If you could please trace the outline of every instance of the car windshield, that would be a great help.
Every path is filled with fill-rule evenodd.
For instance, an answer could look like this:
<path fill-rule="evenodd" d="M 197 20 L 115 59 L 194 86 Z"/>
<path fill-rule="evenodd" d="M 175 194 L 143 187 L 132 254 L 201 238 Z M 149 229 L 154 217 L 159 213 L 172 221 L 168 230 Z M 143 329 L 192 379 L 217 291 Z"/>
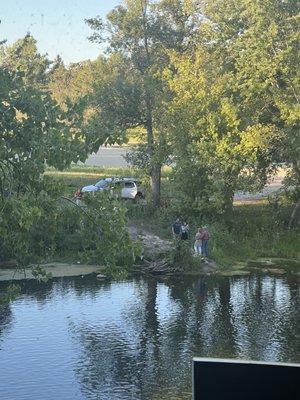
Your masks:
<path fill-rule="evenodd" d="M 103 188 L 107 186 L 108 184 L 109 183 L 105 180 L 103 179 L 101 180 L 94 185 L 97 186 L 99 188 Z"/>

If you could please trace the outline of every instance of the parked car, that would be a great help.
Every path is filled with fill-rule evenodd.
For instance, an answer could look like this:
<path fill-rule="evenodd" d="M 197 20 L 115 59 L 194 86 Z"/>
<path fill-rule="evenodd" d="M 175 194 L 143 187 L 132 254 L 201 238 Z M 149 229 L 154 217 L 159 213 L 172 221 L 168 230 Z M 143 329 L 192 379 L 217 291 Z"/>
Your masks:
<path fill-rule="evenodd" d="M 110 183 L 114 179 L 110 178 L 104 178 L 106 179 L 102 179 L 93 185 L 86 186 L 81 189 L 82 192 L 95 192 L 99 190 L 107 189 Z"/>
<path fill-rule="evenodd" d="M 93 185 L 86 186 L 82 188 L 82 192 L 96 192 L 100 190 L 110 190 L 113 195 L 119 196 L 124 199 L 131 199 L 135 200 L 140 199 L 144 197 L 144 193 L 142 187 L 141 189 L 140 183 L 137 179 L 133 178 L 107 178 L 101 180 Z"/>

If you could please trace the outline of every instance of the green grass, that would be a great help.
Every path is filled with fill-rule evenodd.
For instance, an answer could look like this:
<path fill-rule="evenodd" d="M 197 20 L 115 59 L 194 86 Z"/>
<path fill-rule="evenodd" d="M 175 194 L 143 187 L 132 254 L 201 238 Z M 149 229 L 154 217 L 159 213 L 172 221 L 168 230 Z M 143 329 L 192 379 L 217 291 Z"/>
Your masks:
<path fill-rule="evenodd" d="M 212 244 L 212 254 L 215 260 L 222 265 L 229 265 L 239 261 L 245 261 L 249 259 L 253 259 L 267 257 L 300 259 L 300 233 L 299 226 L 292 230 L 286 228 L 291 211 L 291 206 L 283 206 L 276 212 L 268 205 L 261 203 L 235 207 L 232 226 L 229 228 L 219 223 L 214 223 L 211 228 L 213 237 Z"/>
<path fill-rule="evenodd" d="M 88 166 L 78 166 L 76 165 L 65 171 L 59 171 L 53 168 L 48 168 L 45 172 L 45 176 L 48 176 L 64 184 L 68 189 L 66 195 L 73 191 L 78 187 L 81 187 L 93 184 L 103 178 L 108 177 L 131 177 L 140 178 L 140 171 L 136 170 L 132 168 L 108 168 Z M 166 180 L 170 173 L 170 167 L 164 167 L 162 173 L 162 181 Z"/>
<path fill-rule="evenodd" d="M 71 191 L 75 191 L 76 187 L 81 187 L 93 184 L 103 178 L 108 177 L 126 177 L 124 176 L 132 177 L 130 176 L 136 177 L 137 176 L 136 172 L 132 169 L 128 168 L 105 168 L 99 167 L 77 166 L 72 166 L 69 170 L 63 171 L 58 171 L 52 168 L 48 168 L 44 174 L 64 184 L 67 188 L 67 193 L 65 194 L 70 194 Z"/>

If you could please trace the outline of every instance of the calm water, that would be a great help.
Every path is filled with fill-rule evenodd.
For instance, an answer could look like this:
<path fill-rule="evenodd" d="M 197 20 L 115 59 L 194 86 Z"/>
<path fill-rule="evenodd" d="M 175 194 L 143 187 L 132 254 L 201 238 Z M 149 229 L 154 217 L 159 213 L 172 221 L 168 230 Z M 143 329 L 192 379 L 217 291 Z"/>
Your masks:
<path fill-rule="evenodd" d="M 251 276 L 240 278 L 174 278 L 163 280 L 137 278 L 128 281 L 107 283 L 97 282 L 94 277 L 55 280 L 48 284 L 40 286 L 34 283 L 24 283 L 22 297 L 9 305 L 0 307 L 0 400 L 62 400 L 85 399 L 118 400 L 187 399 L 191 399 L 191 360 L 193 356 L 229 357 L 263 360 L 300 362 L 297 311 L 299 307 L 299 287 L 293 278 Z"/>

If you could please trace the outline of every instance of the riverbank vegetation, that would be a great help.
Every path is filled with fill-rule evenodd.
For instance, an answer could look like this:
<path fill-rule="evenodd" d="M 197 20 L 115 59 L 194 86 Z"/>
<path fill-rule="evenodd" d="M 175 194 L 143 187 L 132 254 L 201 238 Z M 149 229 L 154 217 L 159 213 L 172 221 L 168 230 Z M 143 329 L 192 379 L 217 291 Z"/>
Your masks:
<path fill-rule="evenodd" d="M 89 60 L 66 66 L 60 57 L 53 61 L 38 53 L 35 39 L 29 34 L 12 45 L 1 44 L 0 65 L 0 233 L 0 261 L 15 259 L 19 265 L 26 265 L 56 256 L 67 257 L 71 254 L 88 261 L 103 263 L 112 269 L 132 267 L 140 251 L 131 241 L 126 228 L 128 219 L 148 226 L 161 237 L 168 237 L 173 219 L 178 215 L 190 223 L 193 232 L 202 223 L 208 223 L 212 233 L 211 256 L 223 266 L 252 257 L 278 257 L 299 258 L 300 167 L 299 90 L 299 7 L 294 1 L 209 0 L 204 3 L 192 0 L 178 0 L 138 1 L 125 1 L 109 13 L 105 21 L 95 17 L 86 21 L 92 31 L 90 40 L 106 48 L 107 52 L 94 61 Z M 78 207 L 70 201 L 75 187 L 90 183 L 103 176 L 127 175 L 128 171 L 114 170 L 69 169 L 72 163 L 84 162 L 90 153 L 97 151 L 101 145 L 127 143 L 133 136 L 137 142 L 126 158 L 132 166 L 130 173 L 141 178 L 149 196 L 144 204 L 129 205 L 112 198 L 106 193 L 85 199 L 85 207 Z M 238 191 L 258 192 L 282 166 L 286 172 L 283 194 L 264 205 L 234 206 L 234 193 Z M 177 263 L 194 263 L 192 256 L 184 247 L 169 259 Z"/>
<path fill-rule="evenodd" d="M 229 268 L 239 262 L 244 262 L 249 259 L 272 258 L 300 259 L 300 248 L 299 219 L 293 229 L 288 229 L 289 220 L 293 207 L 287 194 L 281 193 L 274 193 L 268 197 L 258 200 L 249 200 L 245 201 L 239 200 L 234 203 L 232 218 L 231 222 L 225 221 L 222 213 L 216 213 L 214 209 L 209 213 L 207 209 L 202 213 L 182 207 L 178 209 L 178 202 L 173 193 L 173 187 L 171 178 L 172 170 L 168 169 L 163 172 L 162 187 L 162 197 L 164 201 L 159 210 L 151 206 L 150 195 L 146 188 L 146 200 L 136 203 L 121 199 L 121 203 L 126 209 L 126 218 L 130 226 L 135 226 L 138 231 L 151 233 L 164 240 L 172 241 L 171 226 L 177 216 L 187 221 L 191 229 L 187 247 L 180 248 L 184 254 L 170 254 L 176 250 L 176 246 L 172 245 L 173 251 L 169 252 L 162 251 L 161 257 L 177 257 L 183 268 L 192 267 L 195 263 L 195 268 L 199 268 L 201 261 L 192 257 L 193 238 L 198 226 L 209 225 L 212 236 L 210 255 L 220 267 Z M 52 170 L 46 172 L 59 183 L 64 181 L 66 193 L 72 196 L 76 188 L 82 183 L 82 174 L 87 174 L 84 179 L 84 184 L 88 185 L 102 177 L 125 176 L 136 176 L 141 172 L 131 169 L 124 170 L 112 169 L 106 169 L 95 167 L 71 168 L 64 176 Z M 151 258 L 150 254 L 146 255 Z"/>

